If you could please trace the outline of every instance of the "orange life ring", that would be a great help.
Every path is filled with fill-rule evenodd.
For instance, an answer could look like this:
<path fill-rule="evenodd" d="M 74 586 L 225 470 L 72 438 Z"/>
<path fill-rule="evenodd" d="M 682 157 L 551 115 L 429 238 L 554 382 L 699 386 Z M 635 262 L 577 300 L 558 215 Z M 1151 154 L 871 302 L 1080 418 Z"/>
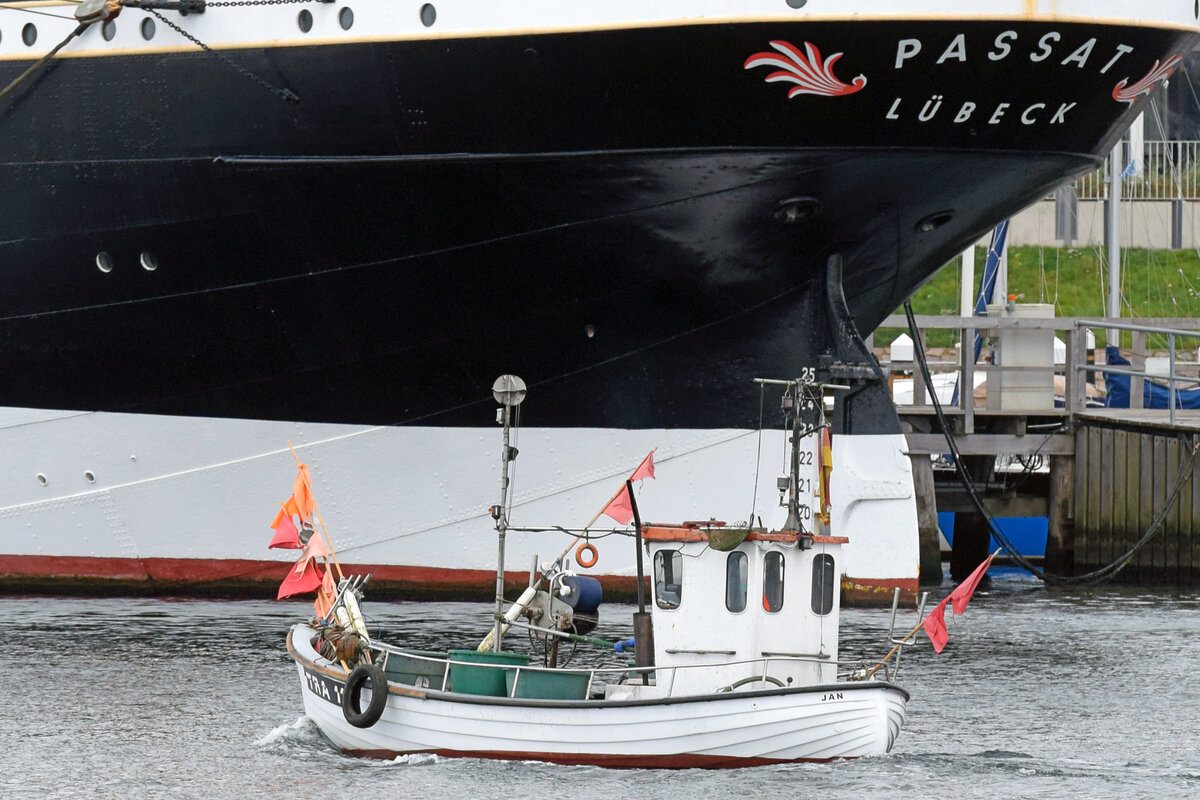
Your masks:
<path fill-rule="evenodd" d="M 598 559 L 598 553 L 596 547 L 589 542 L 585 542 L 579 546 L 575 552 L 575 560 L 579 567 L 584 568 L 590 568 L 596 564 Z M 584 552 L 590 552 L 590 558 L 584 559 Z"/>

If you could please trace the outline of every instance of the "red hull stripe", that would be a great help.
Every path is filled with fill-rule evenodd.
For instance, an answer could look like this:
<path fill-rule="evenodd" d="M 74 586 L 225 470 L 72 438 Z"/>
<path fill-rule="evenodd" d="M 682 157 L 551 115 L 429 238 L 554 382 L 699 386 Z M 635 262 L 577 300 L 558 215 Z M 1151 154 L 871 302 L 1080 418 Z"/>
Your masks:
<path fill-rule="evenodd" d="M 207 596 L 272 597 L 291 566 L 290 562 L 263 560 L 157 558 L 134 559 L 0 554 L 0 591 L 18 589 L 84 593 L 126 591 L 138 593 L 157 592 Z M 342 564 L 346 574 L 371 574 L 372 595 L 378 598 L 449 599 L 494 599 L 495 573 L 487 570 L 372 564 Z M 855 605 L 890 605 L 894 587 L 900 587 L 903 602 L 914 601 L 918 586 L 917 579 L 843 580 L 843 603 Z M 634 596 L 637 581 L 631 576 L 597 575 L 611 600 Z M 507 578 L 514 587 L 524 587 L 528 579 L 527 572 L 511 572 Z"/>

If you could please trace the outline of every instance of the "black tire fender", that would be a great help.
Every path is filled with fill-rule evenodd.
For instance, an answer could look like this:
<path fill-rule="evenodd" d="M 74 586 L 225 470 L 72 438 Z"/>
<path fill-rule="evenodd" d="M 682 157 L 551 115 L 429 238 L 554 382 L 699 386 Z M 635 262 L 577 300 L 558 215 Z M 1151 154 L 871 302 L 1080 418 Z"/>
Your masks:
<path fill-rule="evenodd" d="M 349 724 L 359 728 L 370 728 L 380 719 L 387 701 L 388 693 L 388 684 L 385 673 L 379 667 L 372 664 L 360 664 L 351 671 L 347 679 L 341 702 L 344 717 Z M 361 708 L 361 694 L 363 687 L 369 682 L 371 691 L 371 699 L 365 710 Z"/>

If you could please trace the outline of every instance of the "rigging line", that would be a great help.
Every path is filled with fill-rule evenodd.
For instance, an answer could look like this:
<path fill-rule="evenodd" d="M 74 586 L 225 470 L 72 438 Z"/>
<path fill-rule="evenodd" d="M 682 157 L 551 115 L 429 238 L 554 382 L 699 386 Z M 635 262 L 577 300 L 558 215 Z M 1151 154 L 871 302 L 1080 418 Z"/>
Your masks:
<path fill-rule="evenodd" d="M 16 88 L 31 75 L 51 60 L 73 39 L 82 34 L 92 23 L 88 22 L 80 22 L 75 29 L 45 55 L 31 65 L 20 75 L 8 84 L 0 93 L 0 100 Z"/>
<path fill-rule="evenodd" d="M 342 553 L 409 538 L 476 519 L 490 519 L 489 514 L 485 510 L 444 522 L 439 522 L 416 530 L 406 531 L 394 535 L 340 548 Z M 738 431 L 734 436 L 711 442 L 662 459 L 658 464 L 662 464 L 736 441 L 752 435 L 755 431 Z M 516 505 L 519 507 L 575 491 L 587 486 L 610 480 L 622 473 L 613 473 L 596 479 L 527 499 Z"/>
<path fill-rule="evenodd" d="M 0 3 L 0 10 L 7 10 L 21 12 L 67 20 L 75 21 L 75 17 L 72 16 L 56 14 L 37 10 L 25 7 L 16 7 Z"/>
<path fill-rule="evenodd" d="M 756 451 L 755 477 L 752 495 L 752 502 L 750 514 L 748 518 L 747 528 L 753 528 L 753 522 L 757 505 L 757 492 L 761 463 L 762 434 L 765 406 L 765 388 L 766 384 L 760 384 L 760 415 L 757 438 Z"/>

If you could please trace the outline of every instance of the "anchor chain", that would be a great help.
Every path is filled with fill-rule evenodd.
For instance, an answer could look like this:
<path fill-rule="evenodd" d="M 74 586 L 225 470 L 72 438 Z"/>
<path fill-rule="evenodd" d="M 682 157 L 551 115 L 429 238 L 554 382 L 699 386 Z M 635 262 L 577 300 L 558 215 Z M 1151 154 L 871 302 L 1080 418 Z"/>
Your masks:
<path fill-rule="evenodd" d="M 220 52 L 214 50 L 198 38 L 164 16 L 157 9 L 176 10 L 183 14 L 204 12 L 206 5 L 219 6 L 275 5 L 299 3 L 306 0 L 225 0 L 209 3 L 204 0 L 85 0 L 76 7 L 74 15 L 79 24 L 70 34 L 0 91 L 0 100 L 8 95 L 32 75 L 50 61 L 69 43 L 97 22 L 106 22 L 115 18 L 123 8 L 135 8 L 146 11 L 183 37 L 205 51 L 214 55 L 235 71 L 290 104 L 298 104 L 301 98 L 289 89 L 276 87 Z M 335 0 L 317 0 L 321 2 L 332 2 Z"/>
<path fill-rule="evenodd" d="M 291 104 L 298 104 L 301 99 L 288 88 L 279 89 L 265 80 L 234 61 L 224 54 L 211 48 L 199 39 L 167 18 L 157 10 L 150 7 L 147 11 L 185 38 L 207 52 L 217 57 L 232 69 L 263 88 Z"/>
<path fill-rule="evenodd" d="M 301 4 L 311 2 L 311 0 L 217 0 L 213 1 L 208 1 L 207 5 L 211 7 L 229 7 L 263 5 L 276 5 Z M 337 0 L 315 0 L 321 3 L 333 3 Z"/>

